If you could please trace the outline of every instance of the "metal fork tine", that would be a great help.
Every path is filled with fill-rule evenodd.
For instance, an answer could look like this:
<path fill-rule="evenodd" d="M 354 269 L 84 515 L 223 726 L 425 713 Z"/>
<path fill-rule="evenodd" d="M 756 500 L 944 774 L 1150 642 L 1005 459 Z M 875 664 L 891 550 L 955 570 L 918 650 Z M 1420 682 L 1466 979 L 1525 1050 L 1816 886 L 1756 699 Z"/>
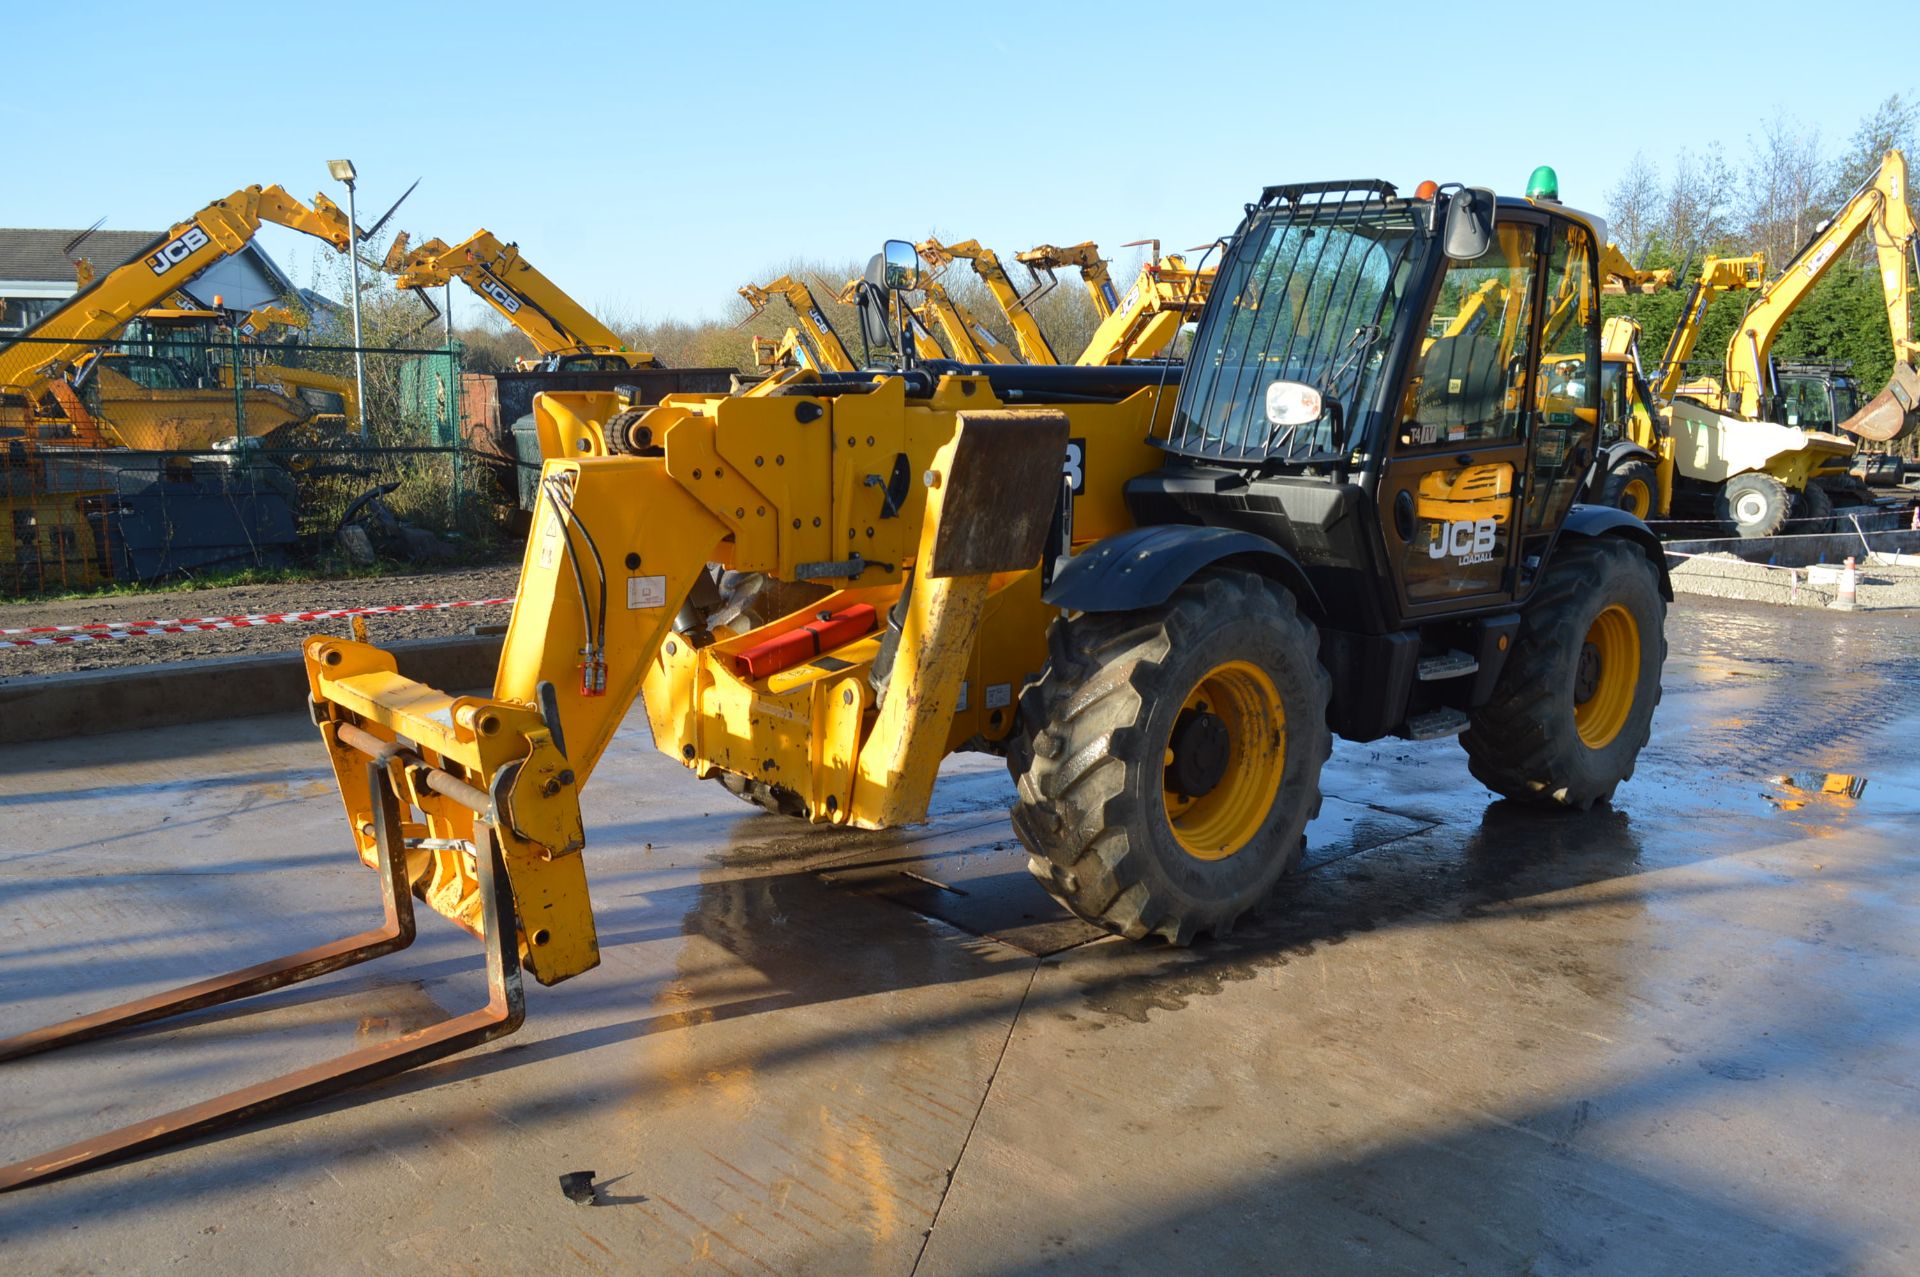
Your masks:
<path fill-rule="evenodd" d="M 383 893 L 385 926 L 300 952 L 37 1029 L 0 1042 L 0 1062 L 107 1036 L 123 1029 L 233 1001 L 339 970 L 407 947 L 415 939 L 415 920 L 407 880 L 398 812 L 384 767 L 374 762 L 370 766 L 370 791 L 375 797 L 375 835 Z"/>
<path fill-rule="evenodd" d="M 489 831 L 477 860 L 490 995 L 487 1006 L 367 1048 L 0 1168 L 0 1193 L 70 1175 L 181 1142 L 430 1062 L 515 1031 L 524 1019 L 524 1001 L 512 891 L 497 840 Z M 84 1037 L 95 1037 L 125 1025 L 233 999 L 379 955 L 368 951 L 301 974 L 274 976 L 271 969 L 292 970 L 297 961 L 365 938 L 358 937 L 204 983 L 244 982 L 247 990 L 213 997 L 202 984 L 176 991 L 170 1010 L 150 1008 L 151 998 L 83 1020 L 100 1022 L 81 1030 Z M 388 929 L 365 936 L 384 936 L 398 928 L 381 952 L 404 946 L 413 936 L 412 905 L 399 846 L 397 805 L 384 772 L 376 763 L 373 789 L 381 872 L 388 889 Z M 42 1050 L 84 1038 L 55 1036 L 30 1049 Z"/>

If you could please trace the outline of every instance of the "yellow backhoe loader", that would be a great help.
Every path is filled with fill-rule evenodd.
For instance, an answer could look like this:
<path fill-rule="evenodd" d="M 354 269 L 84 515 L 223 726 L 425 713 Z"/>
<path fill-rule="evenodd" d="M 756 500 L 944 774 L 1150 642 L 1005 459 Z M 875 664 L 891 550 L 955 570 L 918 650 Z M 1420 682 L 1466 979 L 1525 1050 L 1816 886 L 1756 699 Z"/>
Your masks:
<path fill-rule="evenodd" d="M 556 435 L 496 681 L 488 695 L 452 695 L 403 678 L 387 651 L 319 635 L 303 646 L 311 715 L 340 789 L 351 846 L 377 872 L 386 925 L 340 942 L 0 1043 L 2 1060 L 246 996 L 392 952 L 411 941 L 416 898 L 481 938 L 492 992 L 486 1007 L 241 1092 L 0 1169 L 0 1188 L 15 1188 L 206 1132 L 510 1033 L 524 1016 L 523 971 L 550 985 L 598 964 L 579 794 L 637 698 L 665 755 L 754 802 L 824 825 L 880 829 L 923 820 L 941 758 L 963 748 L 1004 754 L 1016 787 L 1012 821 L 1038 883 L 1076 914 L 1129 938 L 1223 935 L 1299 861 L 1332 739 L 1461 740 L 1474 776 L 1513 801 L 1563 809 L 1607 800 L 1632 773 L 1659 698 L 1668 587 L 1658 540 L 1619 510 L 1578 504 L 1597 446 L 1598 379 L 1553 376 L 1569 360 L 1598 364 L 1601 222 L 1560 204 L 1544 169 L 1525 200 L 1452 185 L 1407 199 L 1383 181 L 1288 184 L 1261 190 L 1229 241 L 1186 365 L 1080 368 L 919 363 L 897 335 L 888 372 L 788 371 L 736 396 L 685 395 L 636 413 L 611 394 L 548 394 L 539 411 Z M 1423 342 L 1433 312 L 1492 277 L 1518 298 L 1572 298 L 1557 329 L 1538 300 L 1508 330 Z M 738 629 L 714 609 L 711 563 L 829 590 L 798 611 Z M 897 304 L 923 271 L 910 243 L 891 241 L 869 270 L 869 301 Z"/>
<path fill-rule="evenodd" d="M 1920 265 L 1902 152 L 1894 150 L 1770 283 L 1763 257 L 1706 258 L 1651 385 L 1638 368 L 1637 326 L 1621 328 L 1606 374 L 1610 381 L 1607 501 L 1644 517 L 1712 516 L 1745 536 L 1826 531 L 1837 504 L 1857 502 L 1859 487 L 1848 475 L 1857 447 L 1850 436 L 1883 442 L 1903 438 L 1920 423 L 1920 375 L 1910 313 Z M 1871 232 L 1895 362 L 1891 382 L 1862 409 L 1857 386 L 1843 370 L 1817 365 L 1781 365 L 1770 353 L 1785 322 L 1851 245 Z M 1745 288 L 1759 293 L 1727 345 L 1724 381 L 1684 377 L 1709 306 L 1720 293 Z M 1641 388 L 1651 388 L 1652 406 L 1635 406 Z"/>

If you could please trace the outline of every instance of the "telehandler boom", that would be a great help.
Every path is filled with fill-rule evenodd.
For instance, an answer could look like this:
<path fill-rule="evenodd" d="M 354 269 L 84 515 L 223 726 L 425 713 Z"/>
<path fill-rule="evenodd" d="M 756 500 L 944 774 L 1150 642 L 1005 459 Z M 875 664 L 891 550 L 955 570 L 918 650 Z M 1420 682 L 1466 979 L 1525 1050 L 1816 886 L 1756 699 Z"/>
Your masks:
<path fill-rule="evenodd" d="M 747 301 L 753 315 L 757 315 L 777 296 L 784 298 L 793 310 L 800 327 L 800 335 L 812 352 L 812 362 L 829 372 L 853 372 L 859 366 L 815 299 L 808 285 L 790 276 L 783 275 L 763 285 L 745 285 L 737 291 Z"/>
<path fill-rule="evenodd" d="M 143 312 L 165 303 L 181 285 L 213 264 L 241 250 L 269 221 L 314 236 L 343 252 L 349 244 L 347 215 L 322 194 L 308 207 L 279 187 L 254 185 L 217 200 L 168 230 L 129 262 L 98 277 L 16 340 L 0 348 L 0 426 L 31 438 L 56 437 L 96 447 L 123 443 L 109 421 L 99 420 L 82 405 L 69 379 L 105 344 Z M 231 427 L 232 403 L 226 412 Z"/>
<path fill-rule="evenodd" d="M 516 243 L 503 243 L 483 228 L 456 246 L 434 238 L 410 250 L 406 235 L 397 236 L 383 265 L 400 289 L 423 292 L 458 278 L 532 343 L 539 356 L 531 365 L 548 371 L 596 371 L 619 367 L 658 368 L 661 362 L 650 352 L 629 350 L 623 340 L 523 257 Z"/>
<path fill-rule="evenodd" d="M 1034 365 L 1056 365 L 1058 361 L 1029 306 L 1030 299 L 1022 295 L 993 251 L 972 239 L 949 244 L 930 237 L 917 246 L 922 258 L 936 275 L 955 260 L 967 261 L 992 295 L 1013 331 L 1022 362 Z"/>
<path fill-rule="evenodd" d="M 1599 379 L 1559 375 L 1570 362 L 1598 366 L 1601 221 L 1560 204 L 1547 184 L 1528 200 L 1424 183 L 1411 199 L 1379 180 L 1267 186 L 1232 235 L 1185 366 L 1062 368 L 934 363 L 896 373 L 790 372 L 734 397 L 685 396 L 617 417 L 617 395 L 548 394 L 538 409 L 564 447 L 550 451 L 500 666 L 490 695 L 454 696 L 401 677 L 391 654 L 362 642 L 316 635 L 303 646 L 311 712 L 340 789 L 352 846 L 379 873 L 388 925 L 327 947 L 0 1043 L 0 1058 L 49 1049 L 369 959 L 408 943 L 415 897 L 480 937 L 488 949 L 489 1007 L 233 1095 L 1 1169 L 0 1188 L 69 1173 L 429 1060 L 516 1028 L 524 1011 L 521 970 L 550 985 L 598 963 L 579 794 L 636 698 L 662 753 L 754 802 L 822 824 L 878 829 L 924 820 L 939 761 L 959 748 L 1003 753 L 1016 787 L 1012 821 L 1038 881 L 1076 914 L 1129 938 L 1223 935 L 1299 861 L 1332 738 L 1460 739 L 1474 775 L 1499 795 L 1540 806 L 1584 808 L 1613 796 L 1648 738 L 1664 661 L 1665 561 L 1649 529 L 1618 510 L 1576 504 L 1594 472 Z M 737 629 L 723 618 L 709 563 L 830 591 L 794 613 Z M 1526 304 L 1510 328 L 1427 342 L 1428 325 L 1491 277 Z M 911 244 L 892 240 L 867 275 L 881 296 L 913 291 L 922 271 Z"/>
<path fill-rule="evenodd" d="M 1067 246 L 1041 245 L 1017 254 L 1015 259 L 1026 266 L 1038 286 L 1035 294 L 1029 296 L 1028 303 L 1057 286 L 1057 270 L 1069 267 L 1077 269 L 1097 316 L 1104 320 L 1118 308 L 1120 301 L 1111 280 L 1108 261 L 1100 256 L 1097 244 L 1090 240 Z"/>

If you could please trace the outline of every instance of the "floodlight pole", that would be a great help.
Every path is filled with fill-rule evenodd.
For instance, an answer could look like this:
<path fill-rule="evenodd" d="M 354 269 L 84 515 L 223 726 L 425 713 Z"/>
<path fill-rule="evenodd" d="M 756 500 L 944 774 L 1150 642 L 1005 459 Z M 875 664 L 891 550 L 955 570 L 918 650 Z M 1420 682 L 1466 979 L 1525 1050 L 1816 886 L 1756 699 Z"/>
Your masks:
<path fill-rule="evenodd" d="M 352 285 L 351 306 L 353 333 L 356 393 L 358 398 L 358 437 L 364 443 L 367 435 L 363 340 L 362 334 L 357 215 L 355 200 L 355 170 L 351 162 L 342 160 L 329 162 L 330 173 L 346 185 L 349 202 L 349 250 Z"/>

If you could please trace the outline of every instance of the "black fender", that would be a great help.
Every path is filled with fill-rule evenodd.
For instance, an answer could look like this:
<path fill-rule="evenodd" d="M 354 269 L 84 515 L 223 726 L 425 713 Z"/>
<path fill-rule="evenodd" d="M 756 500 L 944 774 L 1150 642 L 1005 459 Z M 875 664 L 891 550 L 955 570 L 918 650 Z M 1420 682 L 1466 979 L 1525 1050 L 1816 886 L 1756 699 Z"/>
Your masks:
<path fill-rule="evenodd" d="M 1628 512 L 1611 506 L 1592 504 L 1575 504 L 1570 510 L 1562 529 L 1562 537 L 1618 537 L 1634 543 L 1655 567 L 1662 597 L 1670 602 L 1674 599 L 1664 548 L 1658 537 L 1646 523 Z"/>
<path fill-rule="evenodd" d="M 1163 604 L 1176 590 L 1203 568 L 1230 559 L 1260 575 L 1275 580 L 1294 593 L 1310 613 L 1322 611 L 1316 592 L 1298 561 L 1279 544 L 1252 532 L 1209 526 L 1166 524 L 1133 528 L 1095 543 L 1060 567 L 1044 596 L 1045 602 L 1062 610 L 1097 613 L 1129 611 Z"/>
<path fill-rule="evenodd" d="M 1627 439 L 1621 439 L 1605 447 L 1602 451 L 1605 462 L 1605 470 L 1610 471 L 1629 460 L 1641 459 L 1657 465 L 1658 457 L 1653 451 Z"/>

